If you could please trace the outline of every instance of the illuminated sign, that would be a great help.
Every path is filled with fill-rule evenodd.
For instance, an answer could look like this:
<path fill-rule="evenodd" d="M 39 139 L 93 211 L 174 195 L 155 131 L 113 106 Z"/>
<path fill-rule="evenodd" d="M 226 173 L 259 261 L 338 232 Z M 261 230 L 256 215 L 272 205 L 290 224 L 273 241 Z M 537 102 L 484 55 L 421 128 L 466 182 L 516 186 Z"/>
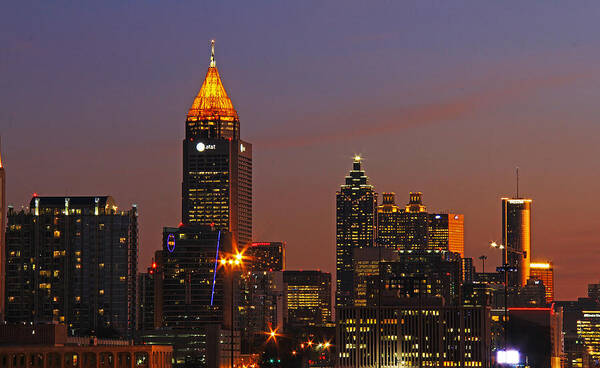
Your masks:
<path fill-rule="evenodd" d="M 196 146 L 197 151 L 202 152 L 203 152 L 206 150 L 212 150 L 216 149 L 216 145 L 214 144 L 205 144 L 201 142 L 199 142 Z"/>
<path fill-rule="evenodd" d="M 530 263 L 530 268 L 539 269 L 548 269 L 550 268 L 550 264 L 548 263 Z"/>
<path fill-rule="evenodd" d="M 240 152 L 245 152 L 246 148 L 243 144 L 240 144 Z"/>
<path fill-rule="evenodd" d="M 458 220 L 459 218 L 458 214 L 457 216 L 456 214 L 454 217 L 455 220 Z"/>
<path fill-rule="evenodd" d="M 171 233 L 171 234 L 168 235 L 167 240 L 167 248 L 170 253 L 171 253 L 174 251 L 175 247 L 175 235 Z"/>
<path fill-rule="evenodd" d="M 497 363 L 502 364 L 516 365 L 520 363 L 520 353 L 516 350 L 501 350 L 497 351 Z"/>

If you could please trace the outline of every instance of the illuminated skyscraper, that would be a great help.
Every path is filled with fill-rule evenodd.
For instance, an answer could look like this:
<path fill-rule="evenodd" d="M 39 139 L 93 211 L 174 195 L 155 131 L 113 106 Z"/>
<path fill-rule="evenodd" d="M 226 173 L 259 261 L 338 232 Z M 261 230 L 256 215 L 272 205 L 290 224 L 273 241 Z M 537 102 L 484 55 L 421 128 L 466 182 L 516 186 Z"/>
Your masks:
<path fill-rule="evenodd" d="M 210 65 L 201 88 L 188 112 L 186 122 L 186 134 L 183 147 L 182 219 L 185 225 L 212 225 L 217 229 L 231 232 L 240 246 L 249 245 L 252 237 L 252 148 L 251 144 L 240 139 L 240 124 L 238 115 L 222 84 L 214 57 L 214 41 L 213 41 Z"/>
<path fill-rule="evenodd" d="M 444 250 L 458 253 L 464 258 L 464 215 L 460 214 L 429 214 L 429 220 L 428 249 L 433 250 Z"/>
<path fill-rule="evenodd" d="M 579 337 L 583 342 L 592 359 L 597 361 L 600 360 L 600 310 L 583 310 L 582 315 L 577 321 L 577 332 Z"/>
<path fill-rule="evenodd" d="M 409 202 L 406 206 L 404 211 L 400 216 L 400 245 L 399 250 L 426 250 L 428 246 L 428 239 L 429 215 L 422 201 L 422 192 L 411 192 Z"/>
<path fill-rule="evenodd" d="M 127 211 L 119 211 L 113 198 L 109 196 L 85 197 L 41 197 L 33 196 L 28 211 L 9 210 L 6 237 L 7 274 L 6 279 L 6 318 L 8 322 L 47 323 L 56 322 L 66 324 L 70 335 L 88 335 L 92 333 L 115 333 L 125 337 L 132 337 L 135 326 L 137 262 L 138 246 L 137 209 L 135 205 Z"/>
<path fill-rule="evenodd" d="M 361 167 L 361 156 L 355 156 L 353 164 L 353 168 L 345 179 L 345 183 L 336 194 L 336 269 L 337 273 L 336 306 L 354 306 L 353 295 L 354 279 L 353 260 L 353 250 L 357 248 L 374 247 L 376 223 L 377 195 Z"/>
<path fill-rule="evenodd" d="M 6 220 L 6 212 L 7 208 L 6 204 L 5 177 L 5 170 L 2 163 L 1 152 L 1 145 L 0 148 L 0 217 L 0 320 L 4 320 L 5 312 L 5 242 Z"/>
<path fill-rule="evenodd" d="M 503 259 L 510 265 L 516 268 L 517 272 L 509 273 L 509 285 L 513 286 L 525 286 L 530 275 L 531 239 L 531 199 L 515 198 L 502 198 L 502 244 L 506 247 L 503 251 Z"/>
<path fill-rule="evenodd" d="M 554 300 L 554 277 L 553 266 L 552 262 L 536 262 L 534 263 L 530 263 L 530 278 L 540 280 L 544 285 L 545 289 L 546 303 L 551 304 Z"/>
<path fill-rule="evenodd" d="M 395 204 L 395 193 L 382 193 L 383 203 L 377 207 L 377 239 L 378 243 L 392 249 L 397 249 L 400 244 L 400 216 L 403 211 L 400 207 Z"/>

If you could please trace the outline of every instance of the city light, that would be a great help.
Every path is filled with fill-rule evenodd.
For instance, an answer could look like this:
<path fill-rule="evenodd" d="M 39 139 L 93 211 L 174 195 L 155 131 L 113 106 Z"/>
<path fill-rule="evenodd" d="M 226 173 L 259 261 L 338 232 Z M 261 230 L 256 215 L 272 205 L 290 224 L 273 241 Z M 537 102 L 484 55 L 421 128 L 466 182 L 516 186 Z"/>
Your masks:
<path fill-rule="evenodd" d="M 516 350 L 500 350 L 498 351 L 497 352 L 497 361 L 499 364 L 503 364 L 516 365 L 520 363 L 520 353 Z"/>

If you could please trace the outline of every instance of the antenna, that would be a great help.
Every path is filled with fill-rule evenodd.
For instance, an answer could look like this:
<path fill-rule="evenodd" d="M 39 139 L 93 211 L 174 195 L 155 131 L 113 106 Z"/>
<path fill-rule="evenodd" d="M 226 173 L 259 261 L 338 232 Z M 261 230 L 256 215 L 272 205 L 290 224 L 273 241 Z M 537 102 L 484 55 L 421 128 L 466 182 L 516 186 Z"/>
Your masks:
<path fill-rule="evenodd" d="M 516 167 L 516 198 L 520 198 L 519 195 L 519 167 Z"/>

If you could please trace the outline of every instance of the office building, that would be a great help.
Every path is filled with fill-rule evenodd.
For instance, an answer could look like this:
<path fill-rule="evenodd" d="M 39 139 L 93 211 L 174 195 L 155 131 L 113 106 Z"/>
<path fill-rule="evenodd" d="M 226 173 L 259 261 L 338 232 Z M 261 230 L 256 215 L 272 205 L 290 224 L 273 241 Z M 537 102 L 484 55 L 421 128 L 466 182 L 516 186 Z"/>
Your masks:
<path fill-rule="evenodd" d="M 400 214 L 400 245 L 399 250 L 424 250 L 428 249 L 429 231 L 429 215 L 422 201 L 422 192 L 410 192 L 409 202 L 405 207 L 405 211 Z"/>
<path fill-rule="evenodd" d="M 89 336 L 81 337 L 68 337 L 65 324 L 15 325 L 0 325 L 0 365 L 4 368 L 44 368 L 76 367 L 87 368 L 167 368 L 171 367 L 172 350 L 171 346 L 151 345 L 132 345 L 129 340 L 104 339 Z"/>
<path fill-rule="evenodd" d="M 600 308 L 593 310 L 583 310 L 581 315 L 577 322 L 577 330 L 578 336 L 582 341 L 586 348 L 592 360 L 600 361 Z"/>
<path fill-rule="evenodd" d="M 448 251 L 458 253 L 464 258 L 464 215 L 451 213 L 452 214 L 436 213 L 429 215 L 428 241 L 428 245 L 427 249 Z"/>
<path fill-rule="evenodd" d="M 590 298 L 597 301 L 599 304 L 600 302 L 600 283 L 595 283 L 597 284 L 588 284 L 588 298 Z"/>
<path fill-rule="evenodd" d="M 354 277 L 353 264 L 353 251 L 357 248 L 374 247 L 376 226 L 377 194 L 369 183 L 365 172 L 361 167 L 361 156 L 356 156 L 353 163 L 353 167 L 340 189 L 336 194 L 336 273 L 337 277 L 336 298 L 336 306 L 350 306 L 354 304 L 353 297 Z"/>
<path fill-rule="evenodd" d="M 137 210 L 135 205 L 126 211 L 119 211 L 115 202 L 111 196 L 69 197 L 43 197 L 33 196 L 28 210 L 9 210 L 6 237 L 7 272 L 6 281 L 6 322 L 48 323 L 55 322 L 66 324 L 70 335 L 87 335 L 132 337 L 135 327 L 137 261 L 138 243 Z"/>
<path fill-rule="evenodd" d="M 384 306 L 380 307 L 347 307 L 338 309 L 336 340 L 338 355 L 335 367 L 344 368 L 408 367 L 489 367 L 490 346 L 489 333 L 489 309 L 482 307 L 438 307 Z"/>
<path fill-rule="evenodd" d="M 323 325 L 330 320 L 332 315 L 331 302 L 331 274 L 319 271 L 284 271 L 283 274 L 285 309 L 284 322 L 286 326 L 294 327 Z"/>
<path fill-rule="evenodd" d="M 5 237 L 5 232 L 7 223 L 6 220 L 7 207 L 6 202 L 6 173 L 2 162 L 1 151 L 1 144 L 0 146 L 0 320 L 4 320 L 5 316 L 5 258 L 6 254 Z"/>
<path fill-rule="evenodd" d="M 462 282 L 462 260 L 458 254 L 448 252 L 432 251 L 400 251 L 396 261 L 380 263 L 379 275 L 384 303 L 401 305 L 405 304 L 422 305 L 434 304 L 439 305 L 458 305 L 460 301 L 460 286 Z M 377 305 L 377 300 L 369 300 L 366 305 Z"/>
<path fill-rule="evenodd" d="M 398 251 L 381 245 L 374 248 L 358 248 L 354 250 L 353 258 L 354 266 L 354 290 L 355 294 L 354 298 L 355 306 L 367 306 L 369 302 L 378 301 L 379 292 L 381 285 L 379 275 L 381 262 L 392 262 L 398 260 Z"/>
<path fill-rule="evenodd" d="M 174 361 L 177 366 L 188 365 L 216 368 L 228 359 L 231 351 L 231 335 L 232 322 L 234 329 L 234 354 L 239 355 L 239 332 L 237 314 L 231 311 L 232 296 L 239 295 L 237 284 L 230 282 L 237 272 L 228 272 L 218 264 L 224 255 L 233 253 L 233 235 L 210 226 L 190 225 L 182 225 L 175 228 L 165 227 L 163 231 L 162 250 L 156 253 L 155 284 L 155 330 L 145 332 L 140 338 L 141 342 L 149 344 L 168 344 L 173 346 Z"/>
<path fill-rule="evenodd" d="M 509 286 L 516 287 L 525 286 L 530 275 L 531 239 L 531 208 L 532 200 L 520 198 L 502 198 L 502 244 L 504 245 L 503 256 L 503 263 L 507 263 L 518 270 L 509 274 Z"/>
<path fill-rule="evenodd" d="M 221 81 L 214 57 L 214 43 L 213 41 L 210 65 L 203 83 L 187 114 L 186 125 L 186 133 L 183 145 L 182 220 L 185 225 L 211 225 L 220 230 L 232 233 L 236 242 L 241 248 L 250 244 L 252 236 L 252 147 L 250 143 L 241 140 L 239 117 Z"/>
<path fill-rule="evenodd" d="M 554 271 L 552 262 L 534 262 L 530 264 L 530 278 L 540 280 L 543 284 L 545 288 L 545 295 L 546 303 L 551 304 L 554 300 Z"/>
<path fill-rule="evenodd" d="M 238 308 L 240 325 L 242 349 L 242 354 L 256 353 L 260 352 L 261 347 L 264 342 L 265 331 L 276 330 L 283 331 L 284 325 L 285 303 L 284 297 L 285 287 L 283 280 L 283 272 L 279 271 L 267 272 L 269 271 L 253 271 L 241 274 L 241 296 L 240 294 L 241 301 Z"/>
<path fill-rule="evenodd" d="M 156 324 L 155 317 L 158 313 L 155 312 L 156 306 L 156 277 L 160 275 L 157 272 L 157 264 L 153 261 L 152 266 L 148 268 L 147 273 L 138 273 L 137 286 L 137 303 L 136 301 L 137 311 L 136 315 L 137 321 L 137 334 L 142 335 L 161 326 Z"/>
<path fill-rule="evenodd" d="M 401 240 L 400 235 L 400 215 L 403 210 L 395 204 L 395 193 L 383 193 L 382 195 L 383 203 L 377 207 L 377 243 L 386 247 L 394 249 L 398 249 Z"/>
<path fill-rule="evenodd" d="M 252 271 L 283 271 L 285 268 L 285 252 L 286 242 L 253 242 L 250 247 L 247 248 L 245 254 L 250 264 L 249 266 Z"/>
<path fill-rule="evenodd" d="M 561 356 L 563 355 L 562 344 L 562 311 L 554 311 L 550 308 L 509 308 L 509 313 L 507 337 L 508 349 L 518 350 L 521 356 L 521 364 L 524 364 L 526 359 L 530 367 L 542 367 L 561 368 Z"/>

